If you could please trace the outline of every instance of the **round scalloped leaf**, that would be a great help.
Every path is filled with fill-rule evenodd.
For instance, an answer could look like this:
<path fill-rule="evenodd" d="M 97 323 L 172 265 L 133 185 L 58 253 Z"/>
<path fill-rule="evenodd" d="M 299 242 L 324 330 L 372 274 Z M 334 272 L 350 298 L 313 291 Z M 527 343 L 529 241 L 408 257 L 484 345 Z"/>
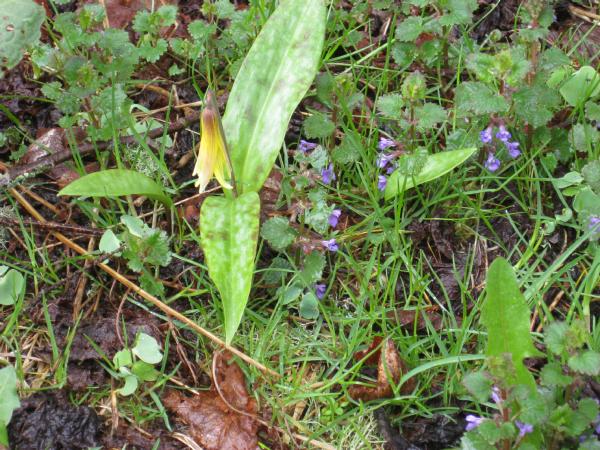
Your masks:
<path fill-rule="evenodd" d="M 4 70 L 10 69 L 19 63 L 27 47 L 33 44 L 39 40 L 41 35 L 40 28 L 45 18 L 45 11 L 43 7 L 37 4 L 32 0 L 0 0 L 0 39 L 0 79 Z"/>

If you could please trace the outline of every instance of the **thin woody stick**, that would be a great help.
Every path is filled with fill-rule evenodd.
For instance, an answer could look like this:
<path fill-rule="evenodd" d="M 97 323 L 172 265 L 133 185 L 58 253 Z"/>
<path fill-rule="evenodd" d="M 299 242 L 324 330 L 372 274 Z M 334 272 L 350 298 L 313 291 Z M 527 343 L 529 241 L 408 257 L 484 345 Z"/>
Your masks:
<path fill-rule="evenodd" d="M 251 358 L 239 350 L 233 347 L 228 345 L 211 332 L 203 328 L 182 314 L 167 305 L 104 263 L 99 263 L 96 265 L 119 282 L 161 310 L 168 315 L 187 325 L 195 331 L 211 340 L 219 346 L 234 354 L 248 364 L 255 367 L 264 373 L 272 376 L 276 378 L 282 377 L 277 373 Z M 40 222 L 46 222 L 43 216 L 18 192 L 13 187 L 7 190 L 27 211 L 31 215 Z M 52 230 L 52 234 L 61 242 L 65 245 L 83 256 L 89 256 L 89 253 L 83 248 L 59 232 Z"/>

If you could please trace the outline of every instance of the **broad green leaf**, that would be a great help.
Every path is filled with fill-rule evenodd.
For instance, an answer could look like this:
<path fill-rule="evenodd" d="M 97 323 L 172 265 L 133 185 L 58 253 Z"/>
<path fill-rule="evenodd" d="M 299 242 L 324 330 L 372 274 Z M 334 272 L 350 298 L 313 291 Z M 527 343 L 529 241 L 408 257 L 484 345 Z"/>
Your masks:
<path fill-rule="evenodd" d="M 396 170 L 389 178 L 385 192 L 385 198 L 388 199 L 413 187 L 433 180 L 444 175 L 467 160 L 476 150 L 476 148 L 469 148 L 442 152 L 427 156 L 427 159 L 421 171 L 415 177 L 405 175 Z"/>
<path fill-rule="evenodd" d="M 44 21 L 46 14 L 44 8 L 36 3 L 32 0 L 0 0 L 0 43 L 0 78 L 2 78 L 4 69 L 10 69 L 16 65 L 21 59 L 27 47 L 37 42 L 41 36 L 40 27 Z"/>
<path fill-rule="evenodd" d="M 316 74 L 324 41 L 326 10 L 323 0 L 284 0 L 270 17 L 252 46 L 240 68 L 230 95 L 223 119 L 223 126 L 230 148 L 233 167 L 239 193 L 258 191 L 270 172 L 282 144 L 292 114 L 310 86 Z"/>
<path fill-rule="evenodd" d="M 131 368 L 132 373 L 141 381 L 154 381 L 159 377 L 160 372 L 155 369 L 152 365 L 143 361 L 136 361 Z"/>
<path fill-rule="evenodd" d="M 284 217 L 273 217 L 262 224 L 261 235 L 274 249 L 282 251 L 291 244 L 295 240 L 298 233 L 291 227 L 288 219 Z"/>
<path fill-rule="evenodd" d="M 149 364 L 155 364 L 159 363 L 162 359 L 162 353 L 159 345 L 155 338 L 144 333 L 139 333 L 136 340 L 136 345 L 132 348 L 132 352 L 140 359 L 145 362 Z"/>
<path fill-rule="evenodd" d="M 115 353 L 113 359 L 113 363 L 116 368 L 119 369 L 122 367 L 127 367 L 132 365 L 133 359 L 131 351 L 127 349 L 123 349 Z"/>
<path fill-rule="evenodd" d="M 313 320 L 318 318 L 319 316 L 318 300 L 314 293 L 308 292 L 304 294 L 299 306 L 299 311 L 301 316 L 306 319 Z"/>
<path fill-rule="evenodd" d="M 12 366 L 8 366 L 0 370 L 0 444 L 4 445 L 8 445 L 8 440 L 2 430 L 6 431 L 6 427 L 10 421 L 14 410 L 17 409 L 20 405 L 19 397 L 17 391 L 17 378 L 15 370 Z"/>
<path fill-rule="evenodd" d="M 14 269 L 10 269 L 6 271 L 0 279 L 0 305 L 11 305 L 15 303 L 25 288 L 25 281 L 23 275 L 18 271 Z M 6 266 L 0 266 L 0 268 L 6 269 Z"/>
<path fill-rule="evenodd" d="M 97 197 L 115 197 L 129 195 L 142 195 L 161 202 L 170 208 L 173 205 L 171 199 L 167 196 L 162 187 L 149 177 L 136 171 L 123 169 L 111 169 L 97 172 L 86 175 L 72 182 L 60 191 L 58 195 Z"/>
<path fill-rule="evenodd" d="M 99 250 L 103 253 L 112 253 L 117 251 L 120 247 L 121 243 L 117 236 L 115 235 L 113 231 L 109 229 L 104 232 L 99 242 Z"/>
<path fill-rule="evenodd" d="M 539 353 L 535 348 L 530 333 L 530 312 L 519 286 L 513 268 L 505 258 L 496 258 L 488 270 L 486 290 L 487 294 L 481 310 L 481 320 L 488 332 L 486 355 L 500 357 L 506 354 L 511 354 L 517 384 L 535 387 L 535 380 L 523 363 L 525 357 L 535 356 Z"/>
<path fill-rule="evenodd" d="M 257 192 L 249 192 L 236 198 L 210 197 L 205 200 L 202 206 L 200 215 L 201 243 L 204 252 L 209 274 L 219 291 L 223 305 L 226 342 L 230 343 L 240 323 L 251 289 L 256 249 L 259 231 L 259 223 L 260 201 Z"/>
<path fill-rule="evenodd" d="M 116 391 L 123 396 L 128 396 L 134 393 L 138 386 L 138 379 L 135 375 L 131 374 L 124 377 L 125 385 Z"/>
<path fill-rule="evenodd" d="M 590 98 L 600 94 L 600 74 L 597 73 L 595 69 L 589 66 L 584 66 L 572 75 L 570 79 L 566 81 L 560 89 L 560 92 L 563 97 L 570 105 L 575 107 L 581 105 Z"/>

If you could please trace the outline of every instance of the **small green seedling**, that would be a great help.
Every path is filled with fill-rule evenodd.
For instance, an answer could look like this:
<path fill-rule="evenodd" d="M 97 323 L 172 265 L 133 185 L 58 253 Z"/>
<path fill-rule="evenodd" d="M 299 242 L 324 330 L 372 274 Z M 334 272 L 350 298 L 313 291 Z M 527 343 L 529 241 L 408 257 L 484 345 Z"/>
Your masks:
<path fill-rule="evenodd" d="M 125 348 L 116 353 L 113 359 L 113 365 L 118 377 L 124 380 L 124 385 L 116 391 L 123 396 L 128 396 L 134 393 L 137 389 L 140 383 L 148 381 L 156 381 L 160 374 L 153 366 L 161 362 L 163 355 L 156 339 L 144 333 L 139 333 L 133 348 Z"/>

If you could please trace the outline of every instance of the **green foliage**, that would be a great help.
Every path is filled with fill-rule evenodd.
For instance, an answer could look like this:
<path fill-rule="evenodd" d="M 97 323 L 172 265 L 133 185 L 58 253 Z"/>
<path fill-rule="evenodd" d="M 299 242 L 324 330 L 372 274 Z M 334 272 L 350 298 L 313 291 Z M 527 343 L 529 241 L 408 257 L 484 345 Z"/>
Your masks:
<path fill-rule="evenodd" d="M 570 106 L 577 107 L 583 106 L 588 99 L 595 97 L 600 94 L 600 75 L 591 66 L 583 66 L 576 72 L 564 83 L 560 89 L 560 93 Z"/>
<path fill-rule="evenodd" d="M 60 191 L 59 195 L 79 196 L 90 197 L 114 197 L 130 195 L 142 195 L 161 202 L 168 207 L 172 207 L 172 202 L 159 184 L 147 176 L 131 170 L 121 169 L 110 169 L 88 174 L 72 182 Z"/>
<path fill-rule="evenodd" d="M 140 383 L 157 380 L 161 373 L 152 366 L 161 362 L 163 357 L 160 347 L 156 339 L 140 331 L 136 337 L 135 345 L 132 349 L 126 348 L 116 352 L 112 362 L 114 371 L 110 371 L 115 377 L 123 380 L 124 384 L 121 388 L 117 389 L 118 393 L 123 396 L 130 396 L 136 391 Z"/>
<path fill-rule="evenodd" d="M 291 227 L 287 218 L 283 217 L 273 217 L 266 221 L 261 228 L 261 235 L 274 249 L 282 251 L 294 242 L 298 233 Z"/>
<path fill-rule="evenodd" d="M 459 113 L 463 115 L 467 113 L 480 114 L 504 113 L 508 110 L 509 106 L 505 98 L 494 92 L 491 88 L 480 82 L 463 82 L 456 88 L 455 99 L 456 105 Z"/>
<path fill-rule="evenodd" d="M 315 77 L 324 38 L 326 8 L 322 0 L 308 0 L 300 2 L 287 0 L 282 2 L 270 17 L 248 53 L 239 71 L 230 94 L 223 122 L 223 127 L 230 146 L 232 162 L 240 193 L 256 191 L 261 187 L 271 170 L 283 141 L 290 117 Z"/>
<path fill-rule="evenodd" d="M 315 112 L 305 120 L 303 125 L 304 127 L 304 134 L 309 138 L 318 138 L 322 139 L 331 136 L 335 129 L 335 124 L 330 120 L 328 116 L 319 112 Z"/>
<path fill-rule="evenodd" d="M 254 260 L 259 230 L 259 219 L 260 201 L 258 195 L 254 192 L 248 192 L 236 198 L 212 197 L 207 198 L 202 205 L 200 218 L 201 228 L 201 244 L 205 254 L 206 261 L 211 279 L 215 282 L 220 294 L 223 305 L 226 342 L 231 343 L 242 317 L 251 288 L 254 269 Z"/>
<path fill-rule="evenodd" d="M 437 153 L 429 156 L 423 162 L 419 171 L 411 175 L 399 169 L 394 172 L 389 178 L 385 192 L 385 198 L 389 199 L 411 188 L 438 178 L 446 174 L 467 160 L 477 150 L 474 148 L 468 148 Z M 402 158 L 410 158 L 410 156 L 404 156 L 400 158 L 399 165 L 402 165 Z"/>
<path fill-rule="evenodd" d="M 36 3 L 32 0 L 0 0 L 0 41 L 2 44 L 0 47 L 0 78 L 2 78 L 5 70 L 10 69 L 19 63 L 25 50 L 30 46 L 39 41 L 41 34 L 40 28 L 46 16 L 44 8 Z"/>
<path fill-rule="evenodd" d="M 507 354 L 511 355 L 511 361 L 514 367 L 515 375 L 515 380 L 504 380 L 509 385 L 522 384 L 534 387 L 535 383 L 533 377 L 523 363 L 523 358 L 538 355 L 537 351 L 533 345 L 529 330 L 529 324 L 530 312 L 518 283 L 512 267 L 508 261 L 502 258 L 496 258 L 487 271 L 486 296 L 482 309 L 481 320 L 488 332 L 486 356 L 502 357 Z"/>
<path fill-rule="evenodd" d="M 0 305 L 13 305 L 18 300 L 25 290 L 25 279 L 21 273 L 14 269 L 9 269 L 8 267 L 0 265 Z"/>
<path fill-rule="evenodd" d="M 299 310 L 301 316 L 306 319 L 312 320 L 318 318 L 319 316 L 318 300 L 314 293 L 308 292 L 304 294 L 300 303 Z"/>
<path fill-rule="evenodd" d="M 17 379 L 15 370 L 11 365 L 0 369 L 0 397 L 2 400 L 0 403 L 0 445 L 9 446 L 7 428 L 12 416 L 14 410 L 20 407 L 20 402 L 17 390 Z"/>
<path fill-rule="evenodd" d="M 377 101 L 377 108 L 381 115 L 387 118 L 398 119 L 403 111 L 404 102 L 403 97 L 399 94 L 395 93 L 381 96 Z"/>
<path fill-rule="evenodd" d="M 307 255 L 304 261 L 303 267 L 300 273 L 300 279 L 306 287 L 311 287 L 315 283 L 321 279 L 324 268 L 326 262 L 325 257 L 322 253 L 317 251 L 314 251 Z"/>

